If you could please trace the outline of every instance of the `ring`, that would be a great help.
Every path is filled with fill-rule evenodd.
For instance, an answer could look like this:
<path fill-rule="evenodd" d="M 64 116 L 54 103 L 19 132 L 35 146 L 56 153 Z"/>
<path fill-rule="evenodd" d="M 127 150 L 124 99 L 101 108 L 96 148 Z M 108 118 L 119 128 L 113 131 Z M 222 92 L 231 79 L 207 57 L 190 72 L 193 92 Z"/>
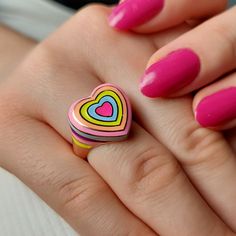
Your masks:
<path fill-rule="evenodd" d="M 69 124 L 72 132 L 72 141 L 74 153 L 80 157 L 85 159 L 92 148 L 110 142 L 122 141 L 127 139 L 130 130 L 132 119 L 132 109 L 128 98 L 121 89 L 111 84 L 103 84 L 94 89 L 94 90 L 89 97 L 81 99 L 73 103 L 70 108 L 68 114 Z"/>

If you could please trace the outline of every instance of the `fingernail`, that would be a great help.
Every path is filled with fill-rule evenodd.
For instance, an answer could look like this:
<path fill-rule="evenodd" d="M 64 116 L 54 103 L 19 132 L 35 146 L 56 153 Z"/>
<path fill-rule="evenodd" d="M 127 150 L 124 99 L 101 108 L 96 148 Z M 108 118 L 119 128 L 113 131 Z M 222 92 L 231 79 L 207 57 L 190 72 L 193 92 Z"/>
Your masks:
<path fill-rule="evenodd" d="M 165 57 L 152 65 L 145 71 L 144 75 L 141 80 L 140 87 L 141 92 L 146 96 L 154 98 L 157 97 L 165 97 L 181 89 L 195 80 L 198 75 L 200 71 L 200 60 L 198 56 L 192 50 L 188 49 L 179 49 L 169 54 Z"/>
<path fill-rule="evenodd" d="M 164 5 L 164 0 L 126 0 L 122 2 L 121 2 L 118 6 L 114 8 L 110 16 L 109 17 L 109 22 L 110 26 L 117 28 L 117 29 L 126 30 L 133 28 L 142 24 L 150 20 L 151 19 L 161 11 Z"/>
<path fill-rule="evenodd" d="M 230 88 L 222 90 L 218 92 L 204 98 L 198 105 L 195 111 L 195 116 L 200 125 L 204 127 L 215 127 L 223 125 L 235 119 L 236 119 L 236 87 L 230 87 Z"/>

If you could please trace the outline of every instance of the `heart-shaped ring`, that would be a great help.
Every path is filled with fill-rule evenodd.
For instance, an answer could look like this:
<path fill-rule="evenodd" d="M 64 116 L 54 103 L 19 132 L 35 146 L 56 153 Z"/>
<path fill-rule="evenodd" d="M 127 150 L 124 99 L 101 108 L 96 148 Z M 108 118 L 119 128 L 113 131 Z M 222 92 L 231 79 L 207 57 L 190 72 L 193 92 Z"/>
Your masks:
<path fill-rule="evenodd" d="M 121 89 L 111 84 L 103 84 L 94 89 L 92 93 L 89 97 L 81 99 L 73 103 L 70 108 L 68 114 L 70 127 L 72 131 L 72 140 L 74 151 L 77 155 L 85 159 L 91 148 L 105 143 L 125 140 L 128 136 L 130 130 L 132 118 L 132 111 L 130 103 L 127 96 L 125 94 Z"/>

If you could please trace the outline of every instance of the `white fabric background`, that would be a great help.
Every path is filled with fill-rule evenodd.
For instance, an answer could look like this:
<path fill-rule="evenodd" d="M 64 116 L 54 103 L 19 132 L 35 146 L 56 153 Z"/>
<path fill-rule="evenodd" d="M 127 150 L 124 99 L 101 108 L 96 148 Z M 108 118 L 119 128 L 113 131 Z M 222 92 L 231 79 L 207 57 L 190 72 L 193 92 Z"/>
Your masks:
<path fill-rule="evenodd" d="M 72 10 L 54 2 L 51 2 L 47 0 L 0 0 L 0 22 L 4 23 L 21 32 L 36 39 L 40 40 L 44 38 L 73 14 Z"/>
<path fill-rule="evenodd" d="M 74 236 L 78 235 L 71 229 L 69 225 L 51 209 L 35 194 L 27 187 L 14 176 L 4 170 L 0 168 L 0 236 Z"/>
<path fill-rule="evenodd" d="M 0 236 L 75 236 L 77 235 L 66 222 L 62 219 L 40 199 L 33 192 L 14 176 L 0 168 Z M 46 0 L 0 0 L 0 22 L 10 26 L 15 29 L 29 36 L 39 40 L 43 39 L 60 25 L 69 17 L 73 14 L 73 11 L 63 7 L 58 4 L 50 2 Z"/>

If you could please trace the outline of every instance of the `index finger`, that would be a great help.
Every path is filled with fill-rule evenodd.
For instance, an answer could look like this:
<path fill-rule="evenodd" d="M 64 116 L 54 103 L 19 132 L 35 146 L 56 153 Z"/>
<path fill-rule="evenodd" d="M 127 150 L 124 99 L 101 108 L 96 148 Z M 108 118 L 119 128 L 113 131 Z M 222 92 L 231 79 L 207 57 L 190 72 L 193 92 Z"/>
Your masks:
<path fill-rule="evenodd" d="M 172 27 L 181 23 L 185 22 L 186 20 L 204 18 L 214 15 L 225 9 L 227 5 L 227 0 L 200 0 L 196 1 L 182 0 L 177 1 L 173 0 L 126 0 L 121 2 L 118 6 L 114 8 L 109 18 L 109 22 L 111 26 L 117 29 L 124 30 L 134 29 L 136 31 L 144 33 L 148 33 L 155 32 Z"/>

